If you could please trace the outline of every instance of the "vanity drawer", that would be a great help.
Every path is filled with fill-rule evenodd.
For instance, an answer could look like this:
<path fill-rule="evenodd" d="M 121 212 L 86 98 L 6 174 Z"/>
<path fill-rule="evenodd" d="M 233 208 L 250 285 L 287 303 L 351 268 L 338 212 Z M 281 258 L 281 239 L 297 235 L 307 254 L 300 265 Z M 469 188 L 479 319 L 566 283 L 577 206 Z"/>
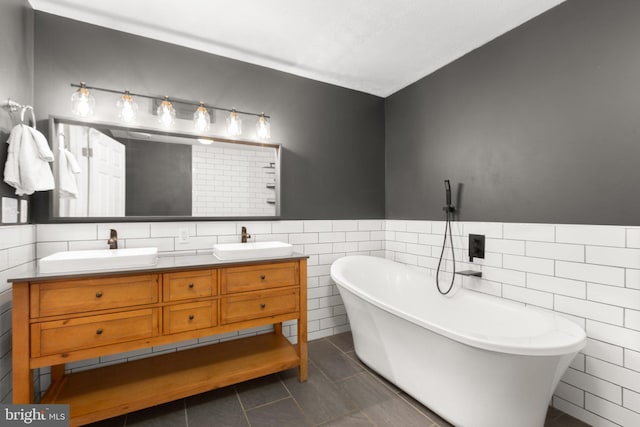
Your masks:
<path fill-rule="evenodd" d="M 298 263 L 293 262 L 271 264 L 241 267 L 234 267 L 222 269 L 221 280 L 222 293 L 226 294 L 231 293 L 267 289 L 271 288 L 299 285 Z"/>
<path fill-rule="evenodd" d="M 288 313 L 295 313 L 299 311 L 299 289 L 289 289 L 247 293 L 240 295 L 225 297 L 221 299 L 221 323 L 224 324 L 268 317 Z"/>
<path fill-rule="evenodd" d="M 217 301 L 202 302 L 179 304 L 166 307 L 163 310 L 163 334 L 171 334 L 217 326 Z"/>
<path fill-rule="evenodd" d="M 199 270 L 197 271 L 192 271 L 163 274 L 163 300 L 166 302 L 176 301 L 214 296 L 217 295 L 217 270 Z"/>
<path fill-rule="evenodd" d="M 32 357 L 38 357 L 92 348 L 136 340 L 154 337 L 159 335 L 159 309 L 144 309 L 117 313 L 76 318 L 31 324 L 31 347 Z"/>
<path fill-rule="evenodd" d="M 105 278 L 52 281 L 45 283 L 31 285 L 31 318 L 87 312 L 98 310 L 121 308 L 154 303 L 158 303 L 159 287 L 159 275 L 154 274 L 150 275 L 141 275 Z"/>

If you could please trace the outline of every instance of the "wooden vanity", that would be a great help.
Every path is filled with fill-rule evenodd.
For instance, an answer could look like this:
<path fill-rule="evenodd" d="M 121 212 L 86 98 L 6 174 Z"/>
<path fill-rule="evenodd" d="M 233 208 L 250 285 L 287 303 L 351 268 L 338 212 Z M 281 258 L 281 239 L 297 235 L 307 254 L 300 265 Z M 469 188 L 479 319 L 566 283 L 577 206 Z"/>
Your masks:
<path fill-rule="evenodd" d="M 13 403 L 32 403 L 34 396 L 32 373 L 34 369 L 51 366 L 51 384 L 40 402 L 70 404 L 71 426 L 81 425 L 288 369 L 297 367 L 299 381 L 307 379 L 307 325 L 306 256 L 282 259 L 242 262 L 212 262 L 208 266 L 199 261 L 188 265 L 157 266 L 133 271 L 34 277 L 13 280 Z M 180 342 L 270 324 L 274 324 L 274 332 L 240 339 L 186 349 L 69 374 L 65 374 L 65 363 Z M 297 345 L 292 345 L 282 334 L 282 321 L 297 320 Z"/>

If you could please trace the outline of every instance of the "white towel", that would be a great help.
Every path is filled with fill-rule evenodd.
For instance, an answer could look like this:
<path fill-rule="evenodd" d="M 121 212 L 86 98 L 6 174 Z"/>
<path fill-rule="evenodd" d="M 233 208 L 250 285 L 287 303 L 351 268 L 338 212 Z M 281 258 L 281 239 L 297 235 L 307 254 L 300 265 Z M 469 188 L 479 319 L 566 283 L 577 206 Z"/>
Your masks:
<path fill-rule="evenodd" d="M 75 175 L 80 173 L 81 171 L 80 167 L 74 155 L 61 144 L 59 147 L 59 163 L 58 167 L 59 171 L 59 192 L 61 198 L 78 198 L 79 194 Z"/>
<path fill-rule="evenodd" d="M 4 181 L 16 189 L 16 195 L 29 195 L 37 191 L 52 190 L 55 186 L 52 172 L 48 163 L 53 161 L 54 157 L 46 139 L 39 131 L 24 124 L 19 124 L 13 128 L 7 142 L 9 146 L 7 159 L 4 172 Z"/>

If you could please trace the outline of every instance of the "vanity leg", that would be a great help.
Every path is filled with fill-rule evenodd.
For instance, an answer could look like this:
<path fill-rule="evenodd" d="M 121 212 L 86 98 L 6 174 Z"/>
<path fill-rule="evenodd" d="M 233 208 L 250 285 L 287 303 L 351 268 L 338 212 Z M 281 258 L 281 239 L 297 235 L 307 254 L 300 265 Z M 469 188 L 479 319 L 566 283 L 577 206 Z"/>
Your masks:
<path fill-rule="evenodd" d="M 30 342 L 29 317 L 29 283 L 13 284 L 12 305 L 12 377 L 13 399 L 13 404 L 24 404 L 33 403 L 34 397 L 33 380 L 32 371 L 30 367 L 29 340 Z"/>
<path fill-rule="evenodd" d="M 300 365 L 298 369 L 298 378 L 299 382 L 305 382 L 308 377 L 308 362 L 307 357 L 308 357 L 306 337 L 305 336 L 304 342 L 299 341 L 297 348 L 300 359 Z M 301 340 L 301 336 L 299 335 L 298 339 Z"/>
<path fill-rule="evenodd" d="M 298 320 L 297 352 L 300 360 L 300 365 L 298 369 L 298 380 L 302 382 L 306 381 L 308 377 L 308 362 L 307 339 L 307 264 L 306 259 L 300 260 L 300 316 Z"/>
<path fill-rule="evenodd" d="M 274 333 L 277 335 L 282 335 L 282 331 L 283 327 L 282 322 L 272 325 L 274 326 Z"/>

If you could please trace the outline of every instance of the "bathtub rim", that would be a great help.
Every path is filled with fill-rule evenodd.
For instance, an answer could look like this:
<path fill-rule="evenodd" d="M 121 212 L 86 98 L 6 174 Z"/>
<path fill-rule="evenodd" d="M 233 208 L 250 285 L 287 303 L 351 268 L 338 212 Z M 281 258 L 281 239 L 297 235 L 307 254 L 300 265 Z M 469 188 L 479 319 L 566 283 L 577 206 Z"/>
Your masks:
<path fill-rule="evenodd" d="M 452 330 L 399 310 L 373 297 L 350 283 L 344 276 L 340 268 L 348 259 L 356 262 L 358 258 L 391 264 L 398 268 L 417 270 L 411 266 L 383 258 L 365 255 L 348 255 L 338 259 L 332 263 L 330 273 L 331 277 L 338 287 L 342 287 L 360 298 L 381 309 L 389 312 L 412 323 L 459 342 L 477 348 L 501 353 L 528 356 L 559 356 L 577 353 L 586 346 L 586 333 L 582 327 L 554 312 L 533 306 L 520 306 L 519 309 L 531 311 L 548 318 L 555 327 L 545 332 L 543 336 L 548 338 L 550 334 L 559 333 L 564 343 L 558 346 L 557 341 L 551 345 L 541 345 L 545 342 L 538 337 L 538 343 L 534 346 L 515 342 L 516 339 L 496 341 Z M 511 302 L 501 298 L 462 288 L 457 290 L 456 294 L 472 293 L 473 297 L 492 301 Z"/>

